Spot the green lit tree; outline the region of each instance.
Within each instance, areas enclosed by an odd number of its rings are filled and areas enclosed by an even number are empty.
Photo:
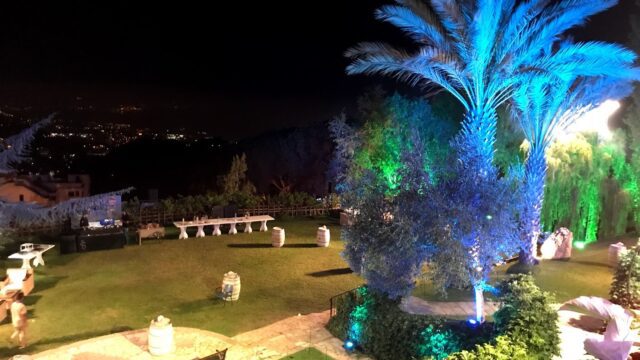
[[[629,151],[631,154],[630,167],[629,171],[630,175],[623,187],[629,194],[634,212],[633,218],[637,229],[640,229],[640,87],[636,86],[635,90],[632,94],[629,102],[625,110],[623,121],[628,134],[627,140]],[[640,53],[640,0],[635,0],[635,12],[630,15],[630,23],[631,29],[629,39],[629,45],[636,53]]]
[[[491,181],[496,182],[499,174],[494,165],[494,148],[498,107],[511,98],[516,90],[541,76],[571,79],[581,76],[616,74],[624,70],[615,67],[599,66],[609,64],[602,59],[627,58],[625,50],[615,45],[596,42],[575,44],[568,42],[557,42],[564,32],[584,22],[586,18],[616,4],[616,0],[580,2],[563,0],[551,4],[543,0],[523,2],[497,0],[489,1],[450,1],[433,0],[426,3],[419,0],[398,0],[396,6],[383,6],[376,14],[379,19],[391,23],[405,32],[417,45],[416,50],[410,52],[379,43],[364,43],[346,52],[353,60],[346,70],[351,74],[376,73],[390,75],[415,85],[435,86],[443,89],[458,99],[466,110],[456,148],[458,159],[469,173],[463,175],[477,178],[466,182]],[[521,261],[532,263],[534,254],[529,248],[521,252]],[[493,200],[478,192],[475,203]],[[477,238],[478,242],[488,240]]]
[[[607,100],[616,100],[626,96],[631,92],[630,81],[640,78],[640,71],[632,67],[637,55],[613,44],[608,51],[616,55],[600,53],[606,49],[601,45],[593,49],[588,45],[584,45],[584,55],[580,61],[575,60],[573,66],[593,66],[592,76],[573,76],[572,71],[562,77],[543,75],[533,77],[517,89],[513,97],[515,117],[518,121],[528,142],[528,152],[525,164],[525,180],[523,198],[523,209],[520,215],[521,246],[520,261],[530,265],[536,254],[538,238],[541,232],[540,222],[544,196],[544,187],[547,170],[546,152],[558,135],[583,117],[589,111],[599,106]],[[584,216],[589,221],[595,220],[600,202],[598,196],[601,183],[590,182],[591,186],[587,193],[597,198],[589,200]],[[600,71],[603,67],[617,68],[620,72]],[[559,51],[556,56],[563,57]],[[583,62],[590,65],[579,65]],[[574,232],[578,229],[571,228]]]

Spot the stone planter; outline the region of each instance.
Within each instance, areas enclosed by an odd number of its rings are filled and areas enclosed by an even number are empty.
[[[159,316],[151,322],[148,333],[148,345],[150,354],[156,356],[160,356],[168,354],[172,352],[174,348],[174,334],[172,325],[170,319]]]
[[[279,248],[283,246],[285,242],[285,229],[277,227],[272,228],[272,245],[273,247],[277,247]]]
[[[330,231],[326,226],[318,227],[316,240],[317,242],[317,246],[322,247],[328,247],[330,243]]]
[[[241,288],[241,283],[239,275],[235,273],[230,271],[224,275],[221,288],[224,293],[227,289],[231,288],[231,295],[229,298],[225,298],[225,300],[230,301],[238,301]]]

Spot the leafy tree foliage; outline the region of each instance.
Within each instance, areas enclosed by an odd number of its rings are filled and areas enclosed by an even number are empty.
[[[611,301],[624,307],[632,308],[636,309],[640,307],[640,247],[636,246],[620,254],[619,261],[614,276],[609,295],[610,295]]]
[[[237,202],[246,203],[246,198],[248,198],[257,191],[255,187],[247,177],[247,155],[245,154],[239,155],[234,155],[229,171],[222,181],[222,189],[225,196],[232,198]]]
[[[594,134],[577,134],[570,141],[554,142],[547,151],[547,159],[549,170],[545,185],[545,198],[541,214],[543,229],[549,232],[562,225],[573,231],[575,239],[590,242],[596,241],[599,236],[618,235],[625,233],[628,226],[627,220],[637,216],[638,209],[633,200],[638,196],[637,179],[634,175],[634,168],[626,159],[624,134],[617,132],[611,141],[600,142]]]
[[[428,273],[443,292],[450,287],[463,288],[473,286],[481,296],[493,265],[516,249],[514,197],[517,192],[517,182],[505,177],[495,182],[496,175],[484,176],[469,170],[475,159],[465,156],[466,162],[458,161],[465,146],[464,138],[458,136],[451,144],[453,150],[438,165],[438,181],[429,172],[431,162],[419,129],[412,128],[402,143],[398,169],[394,175],[398,182],[392,188],[384,177],[361,165],[362,161],[349,161],[350,157],[356,156],[367,141],[370,127],[364,126],[362,132],[354,131],[340,119],[333,124],[338,149],[344,151],[336,156],[347,166],[343,174],[343,205],[357,210],[356,223],[342,231],[346,242],[344,254],[352,269],[364,277],[371,288],[394,298],[407,295],[412,290],[425,262],[433,269]],[[422,119],[426,124],[434,120]],[[347,135],[342,140],[337,134]]]
[[[590,49],[581,61],[594,65],[593,77],[575,76],[570,72],[563,77],[535,76],[527,83],[518,88],[513,98],[515,116],[524,132],[528,145],[528,151],[525,167],[525,179],[523,199],[523,207],[520,218],[521,244],[520,261],[531,264],[536,254],[537,240],[541,231],[540,225],[544,194],[544,187],[547,168],[545,154],[558,134],[576,122],[587,112],[595,108],[608,99],[615,100],[626,96],[631,92],[630,81],[634,79],[640,79],[640,71],[632,67],[636,57],[633,52],[616,47],[618,56],[612,57],[598,52],[606,50],[606,47]],[[620,72],[616,74],[608,70],[600,71],[605,68],[617,68]],[[554,96],[554,94],[565,94],[562,96]],[[596,189],[601,184],[595,183]]]
[[[559,355],[560,338],[557,323],[558,314],[551,306],[553,299],[550,294],[542,291],[536,286],[532,277],[528,275],[518,275],[504,281],[498,288],[503,306],[494,314],[495,327],[498,334],[507,336],[514,344],[522,344],[526,347],[528,355],[538,359],[551,359],[555,355]]]
[[[470,351],[465,350],[451,354],[445,359],[450,360],[501,360],[524,359],[535,358],[532,356],[528,356],[527,351],[525,346],[512,340],[509,336],[498,336],[492,343],[478,344],[474,350]]]

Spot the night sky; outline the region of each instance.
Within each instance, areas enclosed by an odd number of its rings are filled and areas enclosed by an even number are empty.
[[[160,2],[132,5],[132,1],[111,1],[100,4],[92,1],[31,3],[4,2],[0,5],[3,16],[0,27],[0,104],[29,105],[45,111],[62,109],[83,103],[105,108],[119,104],[143,104],[146,110],[136,121],[157,127],[181,125],[204,129],[227,138],[238,138],[281,127],[304,125],[327,120],[354,103],[356,97],[366,88],[381,83],[392,89],[396,84],[379,78],[348,77],[343,73],[347,62],[342,55],[347,48],[361,41],[382,40],[398,44],[403,40],[398,30],[373,18],[374,9],[391,1],[333,0],[331,1],[211,2],[206,7],[196,2]],[[633,8],[633,0],[622,0],[617,7],[592,19],[585,29],[576,32],[576,38],[626,42],[628,29],[628,15]],[[87,114],[88,120],[99,120],[100,114]]]

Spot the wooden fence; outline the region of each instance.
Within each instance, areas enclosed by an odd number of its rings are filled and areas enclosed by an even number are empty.
[[[260,206],[244,209],[238,209],[233,212],[238,216],[242,216],[248,213],[251,215],[269,215],[274,217],[283,216],[324,216],[329,214],[333,210],[338,210],[331,207],[317,206],[291,207],[273,206]],[[133,224],[136,225],[140,223],[144,224],[151,223],[167,224],[184,219],[192,219],[200,214],[192,213],[179,213],[169,212],[159,207],[142,207],[131,214]],[[34,225],[26,227],[16,227],[11,230],[18,235],[26,235],[40,233],[56,234],[61,232],[63,228],[63,223],[58,224],[42,226]],[[213,214],[213,217],[223,217],[222,213],[217,214]],[[208,215],[212,218],[212,213]],[[232,214],[226,216],[234,216]]]
[[[10,229],[11,234],[14,234],[20,236],[36,234],[44,234],[42,233],[53,235],[58,234],[62,231],[63,227],[62,223],[58,224],[46,225],[31,225],[22,227],[22,226],[15,227]]]
[[[327,207],[315,207],[311,206],[301,207],[285,207],[263,206],[243,209],[237,209],[234,213],[238,216],[242,216],[246,214],[255,215],[269,215],[275,217],[284,215],[287,216],[319,216],[328,215],[333,208]],[[155,223],[166,224],[184,219],[192,219],[200,214],[192,213],[178,213],[168,212],[161,208],[157,207],[148,207],[139,209],[138,214],[133,214],[133,223]],[[220,214],[208,214],[209,217],[224,217]]]

